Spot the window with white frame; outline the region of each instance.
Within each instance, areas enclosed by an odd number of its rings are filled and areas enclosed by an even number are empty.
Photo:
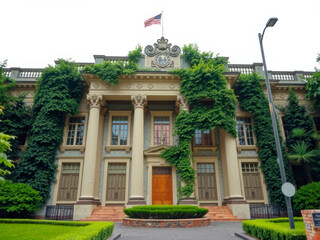
[[[112,119],[112,128],[111,145],[127,145],[128,141],[128,123],[129,121],[128,116],[113,116]]]
[[[77,116],[75,117],[69,117],[68,128],[67,134],[66,145],[82,145],[84,144],[85,126],[85,116]]]
[[[151,145],[157,146],[161,145],[165,145],[167,146],[172,145],[172,111],[151,111]]]
[[[236,128],[237,126],[238,140],[238,145],[253,145],[255,144],[254,141],[253,126],[251,117],[238,117],[236,118],[237,124]]]

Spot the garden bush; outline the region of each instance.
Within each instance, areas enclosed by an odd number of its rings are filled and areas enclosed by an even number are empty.
[[[0,224],[25,224],[27,232],[28,225],[34,224],[41,225],[54,225],[67,226],[71,228],[75,226],[77,231],[69,232],[62,232],[58,236],[54,237],[49,236],[45,239],[58,240],[66,240],[64,239],[73,240],[104,240],[111,236],[114,228],[114,223],[110,222],[82,222],[62,221],[42,220],[20,219],[0,219]],[[4,238],[8,234],[5,229],[1,234]],[[28,239],[34,239],[31,234]],[[35,231],[33,235],[40,234]],[[10,228],[14,228],[14,225],[12,225]],[[50,226],[47,227],[50,228]],[[20,234],[22,233],[17,233]]]
[[[27,184],[19,183],[14,183],[11,181],[4,181],[0,183],[0,209],[4,210],[8,213],[14,216],[15,215],[19,214],[19,216],[23,216],[27,213],[31,213],[38,210],[40,206],[41,201],[41,197],[39,196],[39,192],[35,190]]]
[[[208,210],[208,209],[204,208],[200,208],[196,206],[182,205],[178,205],[174,206],[170,205],[154,205],[150,206],[146,205],[148,206],[137,206],[130,208],[124,209],[124,213],[129,217],[131,218],[152,219],[179,219],[196,218],[200,218],[207,214]]]
[[[275,219],[265,219],[247,220],[242,222],[242,227],[244,231],[248,234],[261,240],[306,240],[306,236],[305,232],[304,225],[302,218],[294,218],[295,224],[296,229],[289,229],[289,223],[288,218],[277,218]]]
[[[294,205],[294,209],[296,210],[315,209],[320,209],[320,182],[313,182],[311,183],[303,186],[298,190],[297,191],[293,198]]]

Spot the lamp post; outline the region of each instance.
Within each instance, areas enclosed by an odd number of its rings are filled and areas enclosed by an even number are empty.
[[[278,20],[278,18],[270,18],[267,23],[263,31],[262,36],[261,33],[258,34],[261,51],[262,58],[264,67],[265,79],[267,90],[269,105],[271,116],[274,135],[278,160],[279,165],[282,184],[286,183],[286,177],[285,170],[283,162],[281,146],[278,131],[277,123],[276,118],[276,114],[272,97],[271,89],[269,81],[267,68],[264,54],[263,45],[262,40],[263,42],[263,38],[266,28],[274,26]],[[294,224],[291,201],[289,197],[285,196],[286,203],[288,216],[289,218],[290,226],[291,230],[295,228]]]

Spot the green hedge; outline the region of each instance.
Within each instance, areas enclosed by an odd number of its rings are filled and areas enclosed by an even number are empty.
[[[248,234],[261,240],[306,240],[306,236],[302,218],[294,218],[296,227],[296,229],[292,230],[289,227],[288,218],[277,218],[275,219],[265,219],[247,220],[242,222],[242,227],[244,231]],[[284,227],[282,223],[288,223],[288,228]]]
[[[293,198],[294,205],[294,209],[299,211],[305,209],[319,209],[320,207],[320,182],[313,182],[306,185],[300,187],[297,191]]]
[[[124,213],[131,218],[152,219],[181,219],[196,218],[200,218],[207,214],[208,210],[208,209],[204,208],[200,208],[196,206],[182,205],[178,205],[174,206],[170,205],[154,205],[150,206],[146,205],[148,206],[137,206],[130,208],[124,209]]]
[[[110,222],[82,222],[62,221],[42,220],[20,219],[0,219],[0,223],[21,224],[21,223],[26,224],[30,224],[53,225],[61,225],[73,227],[78,227],[78,230],[76,234],[72,233],[67,233],[51,239],[56,240],[66,240],[64,239],[73,240],[104,240],[111,236],[114,227],[114,223]]]

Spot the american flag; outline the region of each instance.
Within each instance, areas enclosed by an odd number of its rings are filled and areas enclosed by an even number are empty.
[[[160,14],[156,16],[149,19],[144,22],[145,27],[152,26],[150,25],[157,24],[161,24],[161,15],[163,14]]]

